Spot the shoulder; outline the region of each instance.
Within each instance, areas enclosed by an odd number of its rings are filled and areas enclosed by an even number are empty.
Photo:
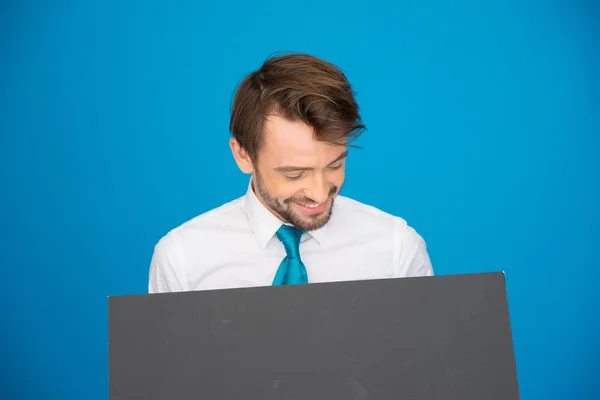
[[[197,255],[211,246],[219,235],[227,236],[235,226],[240,226],[239,222],[243,215],[240,205],[241,199],[237,199],[199,215],[170,230],[155,243],[150,267],[148,288],[150,293],[181,291],[188,290],[189,265],[192,265]]]
[[[336,226],[342,229],[354,232],[360,232],[361,236],[382,240],[391,244],[395,268],[395,276],[408,276],[431,275],[432,271],[425,241],[421,235],[401,217],[382,210],[378,208],[344,196],[339,196],[336,200],[336,208],[333,213],[337,213]]]
[[[414,229],[408,225],[407,221],[401,217],[382,210],[376,207],[345,196],[337,196],[334,212],[339,218],[339,220],[355,226],[361,229],[394,232],[400,235],[405,235],[411,237],[419,236]]]
[[[242,198],[238,198],[215,208],[198,215],[174,228],[169,231],[157,241],[155,250],[169,251],[173,251],[178,247],[200,243],[202,240],[214,235],[216,233],[225,232],[229,229],[233,229],[239,225],[240,220],[243,216],[241,205]]]

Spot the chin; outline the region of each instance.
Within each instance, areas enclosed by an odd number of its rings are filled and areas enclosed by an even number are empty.
[[[302,216],[294,215],[293,221],[291,221],[296,227],[306,232],[320,229],[329,222],[331,215],[331,208],[322,213],[317,215],[306,217],[308,216]]]

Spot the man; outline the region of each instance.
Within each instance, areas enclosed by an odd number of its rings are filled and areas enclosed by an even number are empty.
[[[268,59],[259,70],[248,75],[237,89],[232,109],[230,127],[232,134],[230,145],[233,156],[241,171],[251,176],[247,192],[244,196],[198,216],[171,231],[156,244],[150,267],[149,293],[166,292],[400,277],[427,276],[433,273],[424,240],[402,219],[340,195],[344,177],[347,149],[364,129],[351,86],[339,68],[321,59],[305,54],[291,54]]]

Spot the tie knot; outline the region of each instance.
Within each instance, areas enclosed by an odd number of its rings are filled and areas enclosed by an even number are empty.
[[[275,234],[283,244],[285,248],[288,257],[295,257],[299,258],[299,248],[300,240],[304,232],[303,232],[292,226],[282,225]]]

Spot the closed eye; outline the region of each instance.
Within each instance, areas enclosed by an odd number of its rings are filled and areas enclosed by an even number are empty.
[[[297,180],[301,178],[303,174],[301,172],[300,174],[294,175],[284,175],[285,179],[292,181],[293,181]]]

